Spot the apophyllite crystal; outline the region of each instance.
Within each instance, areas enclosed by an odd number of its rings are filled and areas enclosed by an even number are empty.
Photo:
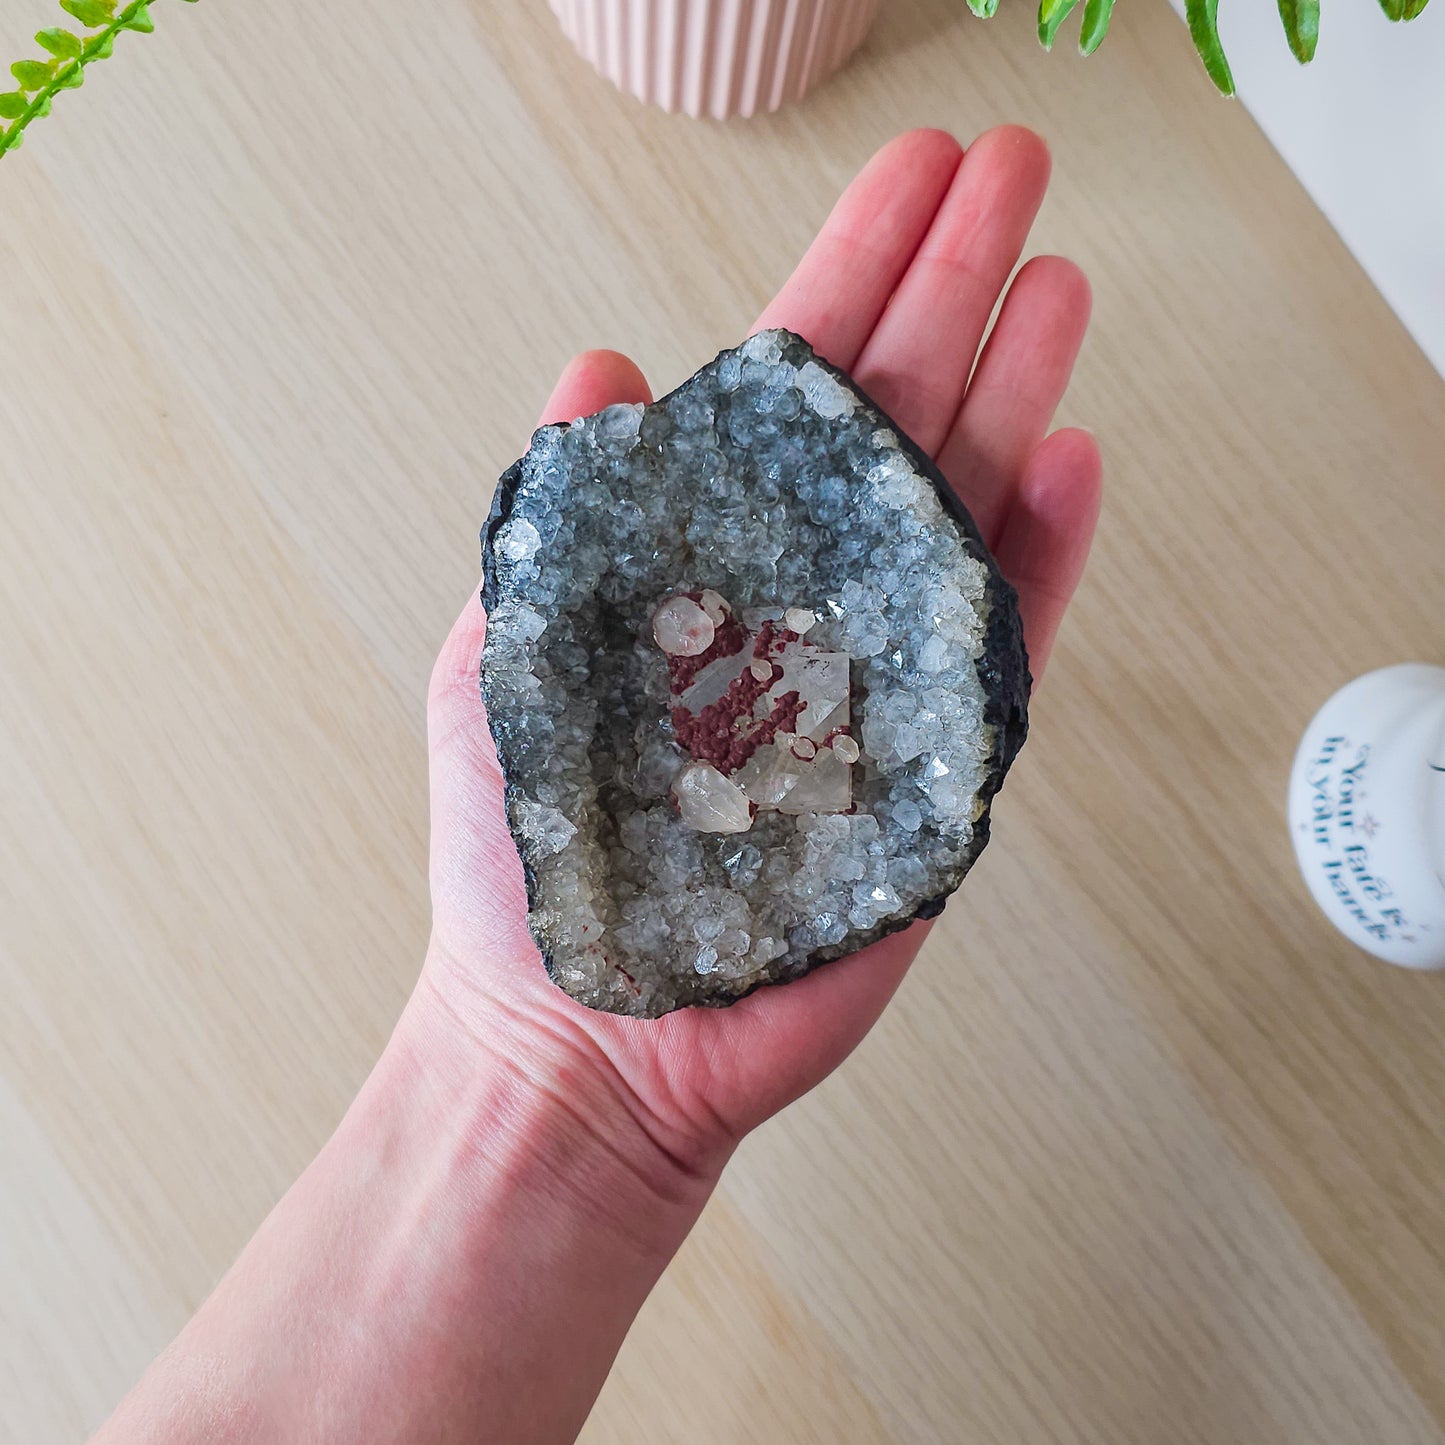
[[[740,620],[720,594],[710,590],[692,598],[685,594],[666,599],[654,613],[653,634],[667,658],[670,686],[669,714],[675,738],[692,760],[672,784],[682,820],[704,832],[747,832],[758,813],[776,810],[792,814],[849,812],[851,805],[851,766],[860,754],[850,735],[851,668],[848,653],[825,651],[806,639],[818,618],[808,609],[752,609]],[[684,634],[675,627],[675,618],[695,612],[705,625]],[[703,804],[703,796],[719,805],[714,817]]]
[[[939,909],[987,842],[989,803],[1025,736],[1028,677],[1014,594],[936,469],[851,382],[788,332],[761,332],[652,406],[621,406],[537,433],[527,454],[503,476],[484,535],[484,600],[490,614],[481,681],[507,789],[509,820],[527,876],[531,928],[553,980],[584,1005],[649,1017],[689,1004],[729,1004],[761,983],[787,981]]]

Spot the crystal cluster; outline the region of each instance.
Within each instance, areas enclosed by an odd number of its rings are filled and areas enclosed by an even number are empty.
[[[503,476],[484,536],[484,600],[490,613],[481,682],[507,788],[509,819],[527,875],[531,926],[553,979],[592,1008],[652,1017],[687,1004],[728,1004],[761,983],[785,981],[940,909],[987,841],[989,804],[1025,734],[1028,679],[1014,595],[935,468],[854,385],[788,332],[761,332],[652,406],[621,406],[537,433],[526,456]]]
[[[691,758],[671,787],[682,821],[699,832],[747,832],[759,812],[838,813],[851,808],[851,767],[861,754],[849,731],[851,686],[849,654],[824,651],[806,640],[818,617],[808,609],[752,609],[740,620],[721,594],[711,590],[666,598],[653,614],[653,635],[667,659],[670,682],[669,712],[675,738]]]

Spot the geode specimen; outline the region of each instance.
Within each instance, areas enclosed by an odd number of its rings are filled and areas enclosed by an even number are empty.
[[[770,331],[724,353],[666,398],[538,430],[526,455],[502,477],[483,536],[484,600],[489,616],[480,682],[506,783],[509,821],[526,872],[531,928],[554,982],[588,1007],[647,1017],[693,1004],[728,1005],[762,983],[790,980],[940,909],[987,842],[990,802],[1025,737],[1029,680],[1014,593],[935,466],[854,385],[790,332]]]

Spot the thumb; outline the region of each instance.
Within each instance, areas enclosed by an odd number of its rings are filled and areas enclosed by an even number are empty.
[[[641,371],[633,361],[622,353],[608,350],[592,350],[578,355],[565,367],[543,412],[540,424],[546,425],[587,415],[611,405],[622,403],[646,403],[652,400],[651,392]]]

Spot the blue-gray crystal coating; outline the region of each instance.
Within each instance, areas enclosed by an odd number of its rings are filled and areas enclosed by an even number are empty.
[[[613,1012],[653,1017],[685,1005],[731,1003],[761,984],[790,980],[940,909],[987,842],[990,801],[1024,738],[1029,681],[1015,598],[966,513],[931,463],[848,378],[822,362],[799,336],[772,330],[723,355],[651,407],[623,406],[536,433],[528,453],[502,477],[483,537],[484,594],[489,620],[480,680],[507,789],[508,818],[527,876],[531,928],[553,980],[581,1004]],[[819,618],[807,641],[851,657],[853,735],[863,752],[853,769],[853,812],[833,815],[761,813],[746,834],[696,833],[679,819],[670,786],[687,759],[672,733],[666,660],[652,637],[651,614],[665,596],[710,587],[739,608],[810,608]]]

